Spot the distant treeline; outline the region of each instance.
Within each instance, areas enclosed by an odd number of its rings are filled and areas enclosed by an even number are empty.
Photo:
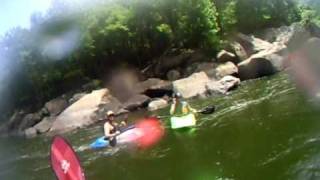
[[[32,103],[42,103],[90,79],[100,78],[104,74],[113,66],[125,66],[130,65],[141,69],[147,66],[151,60],[164,54],[172,49],[201,49],[213,54],[222,47],[229,34],[239,31],[248,33],[270,27],[285,25],[298,21],[307,21],[318,18],[312,9],[306,6],[301,6],[294,0],[116,0],[112,1],[94,0],[95,6],[90,4],[82,5],[69,3],[61,0],[55,0],[46,14],[35,13],[31,18],[31,29],[15,28],[8,32],[0,41],[0,57],[8,62],[8,78],[2,83],[1,96],[5,97],[2,101],[2,107],[13,107],[25,105]]]

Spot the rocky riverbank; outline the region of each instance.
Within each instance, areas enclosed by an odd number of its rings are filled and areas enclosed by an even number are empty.
[[[36,112],[32,113],[27,113],[22,110],[17,110],[12,116],[9,121],[0,127],[0,134],[5,135],[22,135],[28,137],[32,137],[42,134],[56,134],[70,131],[96,123],[104,116],[107,110],[113,110],[118,115],[125,114],[143,108],[153,111],[166,107],[169,103],[170,97],[173,92],[180,92],[184,98],[209,97],[216,94],[225,94],[239,86],[241,81],[272,75],[285,69],[291,65],[291,55],[299,50],[303,44],[316,41],[320,42],[320,29],[313,25],[306,27],[296,24],[289,26],[271,29],[252,35],[237,34],[225,49],[218,53],[216,59],[210,59],[199,51],[187,51],[176,56],[162,57],[156,60],[154,65],[149,67],[142,72],[160,78],[150,78],[140,82],[126,83],[120,79],[115,83],[109,83],[105,88],[93,88],[68,95],[61,96],[46,103],[43,108]]]

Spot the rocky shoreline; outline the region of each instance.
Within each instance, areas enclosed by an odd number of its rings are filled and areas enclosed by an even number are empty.
[[[191,51],[176,56],[162,57],[156,60],[158,63],[144,72],[153,71],[156,77],[160,77],[163,79],[155,78],[150,78],[142,82],[126,83],[119,79],[122,85],[116,88],[112,85],[99,89],[91,88],[69,95],[63,95],[46,103],[42,109],[32,113],[27,113],[22,110],[17,110],[12,116],[9,121],[0,127],[0,134],[4,136],[11,135],[16,135],[25,136],[29,138],[42,134],[54,134],[66,132],[91,125],[98,122],[105,114],[107,110],[113,110],[118,115],[125,114],[142,108],[146,108],[150,111],[154,111],[165,107],[169,104],[170,97],[173,92],[180,92],[184,98],[210,97],[216,94],[225,94],[239,86],[241,81],[272,75],[276,73],[284,70],[290,66],[291,54],[299,50],[305,43],[308,44],[311,40],[320,42],[320,28],[314,25],[306,27],[299,24],[292,24],[294,25],[269,29],[257,34],[256,36],[238,33],[225,49],[218,53],[216,59],[209,59],[198,51]]]

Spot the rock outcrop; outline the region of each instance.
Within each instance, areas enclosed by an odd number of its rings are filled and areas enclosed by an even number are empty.
[[[192,75],[187,78],[178,80],[173,82],[173,88],[175,92],[177,92],[181,93],[182,97],[185,98],[190,98],[198,96],[206,93],[206,82],[207,84],[210,80],[208,76],[207,76],[205,72],[199,72],[201,73],[196,73]]]
[[[109,103],[110,103],[109,98],[107,98],[111,96],[108,89],[100,89],[102,90],[97,90],[92,92],[92,93],[86,95],[63,111],[57,118],[53,123],[51,129],[50,127],[49,133],[54,134],[62,132],[64,132],[72,130],[93,124],[97,121],[96,114],[100,107]]]

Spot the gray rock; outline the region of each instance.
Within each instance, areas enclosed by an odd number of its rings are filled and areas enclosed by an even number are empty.
[[[224,77],[218,81],[212,80],[206,84],[206,86],[208,93],[212,95],[213,94],[226,94],[231,90],[237,87],[240,83],[240,79],[232,76],[226,76]]]
[[[18,131],[24,131],[24,130],[33,126],[39,122],[41,121],[41,117],[38,113],[35,113],[31,114],[27,114],[23,119],[18,128]]]
[[[180,77],[181,79],[181,73],[177,70],[170,70],[167,74],[166,76],[169,81],[174,81],[179,79]]]
[[[207,76],[205,72],[199,72],[201,73],[196,73],[192,75],[187,78],[181,79],[173,82],[173,87],[175,92],[180,92],[184,99],[185,98],[190,98],[195,97],[199,95],[207,93],[206,92],[206,82],[207,84],[210,80],[208,76]]]
[[[47,117],[45,118],[40,122],[34,126],[34,129],[36,129],[37,133],[42,134],[48,132],[51,127],[53,123],[55,118],[53,117]]]
[[[148,105],[148,109],[149,111],[153,111],[161,109],[166,107],[167,105],[168,107],[168,102],[166,100],[162,99],[158,99],[151,101]]]
[[[25,130],[25,137],[28,138],[32,138],[36,136],[37,136],[37,130],[34,128],[32,127]]]
[[[238,75],[238,68],[235,64],[231,62],[227,62],[227,63],[222,64],[217,67],[215,71],[216,73],[216,79],[219,79],[225,76],[230,75]]]
[[[223,50],[219,52],[217,56],[217,59],[219,63],[224,63],[229,62],[229,61],[234,63],[238,63],[239,61],[236,55],[232,53],[225,50]]]
[[[74,94],[72,97],[72,98],[69,99],[69,104],[73,104],[75,102],[79,100],[87,94],[85,93],[76,93],[78,94]]]
[[[141,108],[146,107],[149,102],[151,98],[145,95],[138,94],[132,97],[126,102],[123,104],[124,108],[125,109],[129,111],[131,111]]]
[[[68,106],[68,102],[63,98],[58,98],[54,99],[50,101],[45,104],[45,108],[49,111],[50,115],[55,116],[59,114]]]

